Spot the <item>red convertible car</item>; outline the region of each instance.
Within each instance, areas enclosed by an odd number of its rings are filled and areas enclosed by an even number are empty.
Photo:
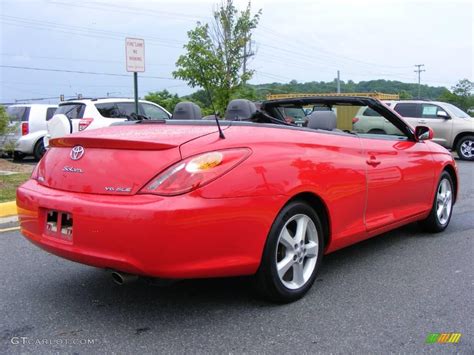
[[[110,127],[87,131],[52,140],[49,149],[27,182],[17,190],[17,202],[22,233],[30,241],[49,252],[73,261],[111,270],[116,281],[121,283],[138,276],[177,279],[253,275],[258,291],[267,298],[279,302],[289,302],[302,297],[312,285],[322,261],[323,255],[417,220],[429,232],[442,232],[449,224],[458,189],[457,167],[449,152],[431,141],[433,131],[423,126],[412,128],[396,113],[377,100],[358,97],[314,97],[263,102],[257,111],[251,101],[237,100],[230,102],[224,121],[200,120],[193,108],[184,120],[148,121],[142,117]],[[352,120],[361,107],[369,107],[393,127],[390,135],[372,131],[352,132]],[[301,110],[312,105],[320,108],[309,115],[301,127],[286,122],[283,112]]]

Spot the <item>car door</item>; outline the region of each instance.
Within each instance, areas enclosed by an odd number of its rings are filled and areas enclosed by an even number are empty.
[[[428,144],[421,142],[416,142],[403,133],[391,122],[391,132],[398,132],[394,134],[359,134],[366,157],[367,191],[367,198],[365,214],[365,223],[368,231],[374,231],[385,227],[389,225],[406,219],[426,211],[431,207],[431,198],[434,175],[434,164]]]
[[[452,126],[453,122],[451,118],[444,109],[437,105],[428,102],[426,103],[397,103],[394,108],[408,123],[414,127],[421,125],[430,127],[434,133],[433,141],[443,146],[448,147],[452,139]]]

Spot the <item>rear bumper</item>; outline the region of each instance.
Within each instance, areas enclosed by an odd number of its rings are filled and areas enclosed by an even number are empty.
[[[166,278],[191,278],[247,275],[255,273],[259,265],[266,238],[274,218],[284,201],[284,197],[252,197],[225,199],[206,199],[194,194],[165,198],[151,195],[111,196],[73,193],[50,189],[40,185],[31,179],[17,190],[17,203],[22,234],[33,243],[49,252],[70,260],[97,267],[114,269],[130,273]],[[69,213],[73,216],[72,242],[52,236],[46,230],[46,213],[51,210]]]

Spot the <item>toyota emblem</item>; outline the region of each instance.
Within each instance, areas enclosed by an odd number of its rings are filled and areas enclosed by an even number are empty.
[[[78,145],[79,146],[74,146],[71,150],[70,154],[70,158],[73,160],[77,160],[81,159],[84,154],[85,151],[83,147]]]

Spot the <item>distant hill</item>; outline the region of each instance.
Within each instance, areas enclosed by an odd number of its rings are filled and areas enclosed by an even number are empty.
[[[418,84],[412,83],[405,83],[398,81],[385,80],[379,79],[380,80],[363,81],[356,83],[351,80],[347,82],[341,81],[341,92],[377,92],[393,94],[399,94],[403,99],[416,98],[418,95]],[[290,93],[329,93],[336,92],[336,81],[326,82],[312,82],[300,83],[293,80],[288,83],[271,83],[255,85],[248,85],[255,90],[258,99],[265,99],[267,94]],[[436,87],[425,85],[421,85],[421,98],[428,99],[437,99],[443,94],[450,91],[444,87]]]

